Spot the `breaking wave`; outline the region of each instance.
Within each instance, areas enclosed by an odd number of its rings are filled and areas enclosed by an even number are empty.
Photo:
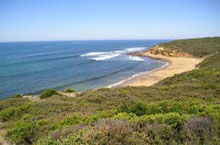
[[[85,54],[79,55],[82,57],[88,57],[86,58],[94,60],[99,61],[107,60],[109,59],[120,56],[120,55],[132,52],[140,51],[145,49],[145,47],[135,47],[133,48],[129,48],[122,50],[113,51],[107,52],[89,52]],[[138,61],[143,61],[145,60],[141,58],[136,56],[129,56],[129,60]]]
[[[89,58],[97,61],[110,59],[114,57],[116,57],[120,55],[121,54],[112,54],[108,55],[101,55],[97,57],[91,58]]]
[[[144,61],[144,59],[140,57],[136,56],[129,56],[129,59],[135,61]]]

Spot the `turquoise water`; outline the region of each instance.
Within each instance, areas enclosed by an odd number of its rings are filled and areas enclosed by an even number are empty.
[[[15,94],[33,94],[41,92],[43,90],[50,88],[54,88],[62,91],[65,88],[71,88],[80,91],[104,87],[114,84],[135,74],[162,66],[165,63],[147,58],[144,58],[129,56],[125,53],[139,51],[148,48],[151,46],[166,41],[164,40],[102,40],[98,41],[64,41],[42,42],[22,42],[0,43],[0,98],[10,97]]]

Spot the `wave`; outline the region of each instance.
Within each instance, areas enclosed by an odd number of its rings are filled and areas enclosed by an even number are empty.
[[[47,55],[60,53],[58,52],[47,52],[43,53],[40,53],[28,54],[21,57],[29,57],[42,56]]]
[[[126,50],[127,52],[131,52],[140,51],[145,49],[145,47],[136,47],[132,48],[127,48]]]
[[[86,56],[93,56],[105,54],[110,52],[90,52],[85,54],[79,55],[83,57]]]
[[[98,61],[110,59],[114,57],[116,57],[120,55],[120,54],[121,53],[117,52],[111,51],[113,52],[90,52],[85,54],[79,55],[82,57],[88,57],[88,59],[90,59]]]
[[[125,54],[132,52],[140,51],[145,49],[145,47],[135,47],[133,48],[128,48],[121,50],[112,51],[108,52],[90,52],[80,55],[82,57],[87,57],[88,59],[92,59],[98,61],[108,60],[109,59],[120,56],[120,55]],[[138,61],[142,61],[144,60],[139,57],[129,57],[130,60]]]
[[[110,55],[101,55],[97,57],[91,58],[90,59],[98,61],[103,60],[111,59],[111,58],[119,56],[121,54],[112,54]]]
[[[136,56],[129,56],[129,59],[135,61],[144,61],[144,59],[140,57]]]

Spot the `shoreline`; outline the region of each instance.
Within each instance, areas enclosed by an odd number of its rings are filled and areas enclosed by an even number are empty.
[[[156,68],[154,68],[154,69],[142,72],[140,72],[129,77],[125,79],[111,85],[107,86],[107,88],[113,88],[122,87],[129,86],[129,83],[127,86],[126,84],[131,81],[134,81],[134,79],[143,75],[146,75],[155,71],[161,70],[164,69],[170,65],[170,62],[168,61],[162,61],[166,63],[161,66]]]
[[[146,52],[139,52],[137,56],[142,57],[148,57],[155,60],[159,60],[165,62],[165,63],[163,66],[153,69],[152,70],[139,73],[127,78],[127,79],[120,81],[119,82],[108,86],[107,88],[117,88],[129,86],[134,86],[132,87],[141,86],[151,86],[160,81],[168,77],[172,77],[173,75],[178,74],[185,72],[190,71],[196,68],[196,65],[203,61],[203,58],[187,57],[170,57],[158,54],[159,55],[149,54],[151,53],[144,51]]]

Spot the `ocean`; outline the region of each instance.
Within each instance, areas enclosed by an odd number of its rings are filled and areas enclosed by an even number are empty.
[[[130,56],[126,54],[130,52],[140,51],[162,42],[166,42],[169,40],[96,40],[86,41],[67,41],[33,42],[16,42],[0,43],[0,97],[1,99],[9,97],[16,94],[37,94],[46,89],[53,88],[59,90],[63,90],[66,88],[70,88],[79,91],[108,87],[128,78],[143,72],[149,71],[156,68],[161,67],[165,63],[158,60],[155,60],[145,57]]]

